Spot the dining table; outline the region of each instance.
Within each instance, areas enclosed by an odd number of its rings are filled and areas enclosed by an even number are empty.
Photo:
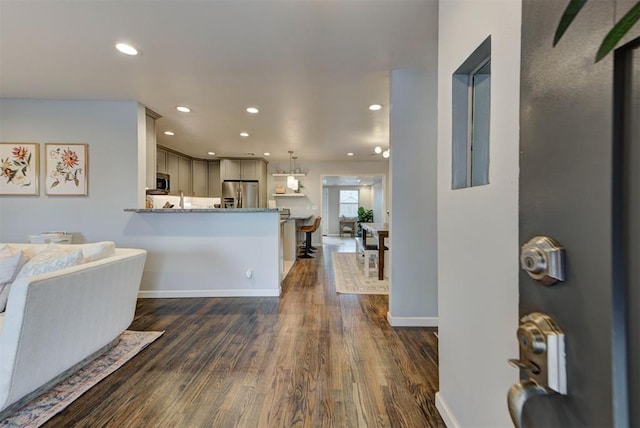
[[[362,238],[364,249],[367,245],[367,234],[369,233],[378,238],[378,280],[384,280],[384,253],[387,249],[385,246],[385,239],[389,237],[389,227],[388,223],[360,223],[362,228]]]

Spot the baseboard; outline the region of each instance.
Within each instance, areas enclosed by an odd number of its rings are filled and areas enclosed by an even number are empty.
[[[153,291],[141,290],[138,294],[138,298],[181,298],[204,297],[279,297],[281,289],[243,289],[239,290],[233,289],[224,290],[226,289],[214,290],[166,290]]]
[[[394,327],[438,327],[438,317],[393,317],[390,312],[387,312],[387,319],[390,325]]]
[[[436,407],[445,423],[448,428],[456,428],[460,427],[460,425],[456,418],[449,407],[446,403],[440,392],[437,392],[435,396]]]

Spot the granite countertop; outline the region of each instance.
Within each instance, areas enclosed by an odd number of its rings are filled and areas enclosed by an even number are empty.
[[[178,214],[187,213],[266,213],[277,213],[279,209],[271,208],[189,208],[185,209],[175,208],[152,208],[154,209],[146,208],[142,209],[132,208],[125,208],[124,212],[145,213],[180,213]]]

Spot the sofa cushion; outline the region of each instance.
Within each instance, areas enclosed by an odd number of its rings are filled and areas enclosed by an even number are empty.
[[[81,249],[77,249],[70,252],[66,251],[59,246],[52,244],[26,262],[16,277],[19,277],[42,274],[55,271],[77,265],[83,263],[83,254]]]
[[[5,245],[0,251],[0,284],[12,282],[19,270],[26,260],[24,259],[23,252],[19,250],[15,250]]]
[[[8,300],[10,286],[12,282],[6,282],[8,283],[0,284],[0,314],[3,314],[5,312]]]
[[[75,248],[80,248],[82,251],[85,263],[100,260],[105,258],[110,257],[115,255],[115,243],[112,241],[101,241],[103,242],[90,243],[86,244],[76,245]]]
[[[25,262],[26,260],[22,251],[14,249],[6,245],[0,248],[0,313],[4,312],[8,299],[9,289],[10,285]]]

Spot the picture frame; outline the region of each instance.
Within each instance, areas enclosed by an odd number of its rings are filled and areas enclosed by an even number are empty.
[[[0,195],[23,196],[39,196],[39,143],[16,143],[0,142]]]
[[[66,143],[45,143],[45,182],[46,195],[51,196],[88,196],[88,144]]]

